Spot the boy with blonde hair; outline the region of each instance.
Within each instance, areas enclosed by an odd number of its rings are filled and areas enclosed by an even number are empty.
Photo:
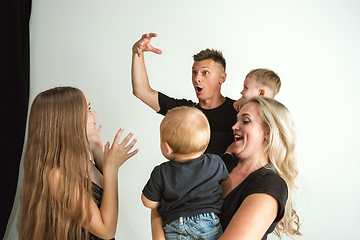
[[[259,68],[260,69],[255,69],[249,72],[246,77],[244,81],[244,86],[242,92],[241,90],[242,97],[233,104],[235,110],[239,111],[240,108],[243,102],[246,100],[256,96],[263,96],[267,97],[274,98],[276,94],[280,91],[281,83],[279,76],[273,71],[269,69]]]
[[[181,235],[186,236],[200,236],[201,239],[214,240],[218,239],[222,234],[222,229],[217,214],[220,213],[223,201],[221,197],[222,190],[220,183],[228,178],[228,172],[223,162],[219,156],[212,154],[204,154],[210,139],[210,128],[209,123],[205,115],[198,109],[194,107],[183,106],[174,108],[168,111],[161,123],[160,128],[161,151],[164,157],[170,160],[159,165],[154,168],[141,196],[142,201],[145,206],[152,209],[156,209],[161,215],[163,223],[163,228],[166,239]]]

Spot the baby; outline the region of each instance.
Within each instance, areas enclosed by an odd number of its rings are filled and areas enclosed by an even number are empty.
[[[222,160],[219,156],[212,154],[204,153],[210,140],[210,127],[206,116],[198,109],[194,107],[181,106],[168,111],[161,123],[160,128],[161,150],[164,157],[170,160],[159,165],[154,168],[141,196],[144,205],[149,208],[158,210],[161,215],[163,223],[163,228],[167,239],[173,237],[182,235],[187,236],[201,236],[201,239],[216,240],[222,235],[222,229],[217,214],[220,213],[223,201],[221,197],[222,190],[220,183],[228,178],[228,172]]]

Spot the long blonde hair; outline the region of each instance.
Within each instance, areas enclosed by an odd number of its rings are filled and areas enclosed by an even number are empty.
[[[89,224],[90,218],[89,210],[91,185],[87,166],[90,149],[86,131],[87,113],[86,100],[82,92],[78,89],[70,87],[57,87],[40,93],[34,100],[30,112],[28,126],[28,135],[24,163],[24,174],[20,198],[20,211],[18,224],[19,240],[77,239],[81,238],[81,223]],[[56,189],[59,199],[55,199],[54,194],[50,193],[49,174],[53,168],[59,169],[61,174],[59,182]]]
[[[270,130],[270,136],[266,151],[268,158],[268,162],[271,167],[279,176],[283,178],[287,185],[289,193],[285,208],[285,213],[283,218],[276,226],[275,234],[280,237],[280,233],[284,233],[291,237],[297,235],[302,235],[299,231],[300,224],[298,215],[294,209],[295,200],[294,199],[294,193],[297,188],[296,183],[298,174],[297,161],[296,138],[295,130],[292,118],[287,108],[281,103],[274,99],[265,97],[255,97],[244,103],[253,102],[259,104],[259,115],[264,126]]]

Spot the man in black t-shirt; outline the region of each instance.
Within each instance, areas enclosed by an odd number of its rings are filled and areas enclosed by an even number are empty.
[[[165,115],[167,111],[177,106],[195,106],[202,111],[208,118],[211,130],[211,137],[209,145],[206,152],[215,154],[224,153],[229,145],[233,142],[233,135],[231,127],[235,124],[237,112],[233,107],[234,100],[223,96],[221,93],[221,85],[225,82],[227,74],[225,72],[226,66],[226,62],[220,51],[207,49],[200,52],[194,56],[194,63],[192,67],[192,81],[198,100],[198,104],[186,99],[177,99],[169,97],[151,88],[149,82],[145,66],[144,57],[144,52],[149,51],[153,52],[157,54],[162,54],[161,50],[153,47],[150,43],[151,39],[158,34],[151,33],[149,34],[144,34],[141,39],[133,45],[132,64],[132,80],[133,94],[158,113]]]

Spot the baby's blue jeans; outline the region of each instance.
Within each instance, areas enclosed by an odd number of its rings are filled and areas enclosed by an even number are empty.
[[[188,240],[192,239],[203,240],[217,240],[223,233],[218,216],[213,213],[207,213],[189,217],[181,217],[167,224],[163,227],[165,234],[166,240]]]

